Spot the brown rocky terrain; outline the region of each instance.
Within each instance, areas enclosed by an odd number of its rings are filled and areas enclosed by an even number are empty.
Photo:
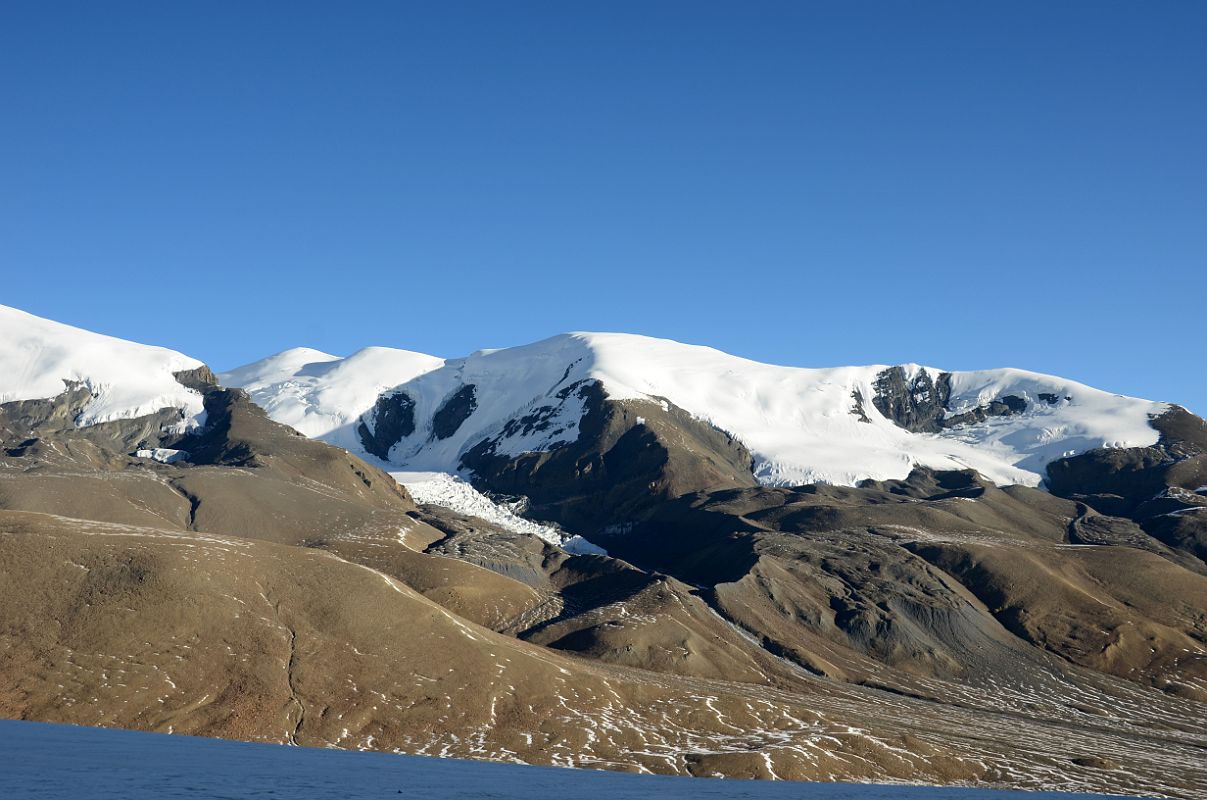
[[[601,402],[598,432],[559,456],[498,467],[498,491],[514,494],[531,480],[534,512],[587,522],[612,555],[572,555],[537,539],[432,506],[417,506],[389,476],[355,457],[272,422],[239,391],[215,388],[200,375],[207,425],[191,434],[164,434],[165,416],[74,427],[71,391],[52,401],[0,404],[0,676],[0,712],[5,716],[292,743],[699,775],[925,782],[1203,796],[1207,742],[1207,576],[1193,533],[1168,533],[1163,515],[1200,507],[1195,426],[1183,418],[1155,452],[1054,467],[1054,491],[993,486],[972,473],[916,471],[906,480],[842,487],[759,488],[740,471],[748,456],[722,434],[666,410]],[[128,455],[143,446],[171,447],[188,455],[170,464]],[[584,462],[606,481],[569,496]],[[1124,469],[1142,473],[1153,494],[1121,492],[1137,482],[1110,477]]]

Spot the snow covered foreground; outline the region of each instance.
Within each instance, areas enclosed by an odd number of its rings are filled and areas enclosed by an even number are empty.
[[[911,433],[880,413],[872,401],[884,365],[812,369],[768,365],[733,356],[711,348],[628,334],[574,333],[519,347],[480,351],[464,358],[444,361],[407,354],[402,365],[389,374],[355,362],[358,356],[340,361],[339,369],[325,369],[326,361],[297,365],[292,373],[278,369],[285,353],[220,376],[231,385],[245,385],[274,418],[298,427],[297,421],[332,420],[332,424],[299,429],[357,452],[364,452],[350,432],[350,420],[372,422],[373,391],[356,394],[355,403],[334,391],[342,382],[364,387],[390,384],[414,401],[415,430],[391,449],[390,462],[403,470],[459,473],[461,455],[484,439],[495,440],[495,452],[504,456],[546,450],[577,438],[585,402],[571,387],[584,380],[598,381],[609,398],[624,401],[670,403],[736,437],[755,455],[755,478],[767,485],[794,485],[815,482],[850,485],[864,479],[903,479],[916,464],[939,469],[975,469],[998,484],[1039,485],[1051,460],[1099,447],[1149,446],[1158,440],[1149,420],[1169,408],[1164,404],[1112,394],[1057,377],[1011,369],[952,373],[951,414],[959,414],[1011,394],[1028,402],[1025,412],[933,433]],[[433,431],[434,416],[451,398],[473,386],[475,408],[452,435],[442,438]],[[549,424],[538,428],[512,422],[542,409]],[[925,372],[934,380],[942,370],[908,364],[902,368],[911,379]]]
[[[575,554],[595,554],[606,555],[606,551],[579,536],[568,534],[555,527],[540,524],[525,518],[503,504],[497,503],[475,489],[467,482],[456,476],[441,472],[394,472],[390,475],[406,488],[417,503],[441,506],[461,514],[485,520],[511,532],[532,535]]]
[[[379,800],[398,797],[443,800],[492,797],[496,800],[563,800],[580,797],[605,797],[609,800],[738,800],[785,800],[800,798],[820,800],[1103,800],[1103,795],[870,785],[773,782],[649,776],[570,769],[497,764],[425,757],[302,748],[120,730],[0,720],[0,793],[8,800],[161,800],[165,798],[220,798],[280,797],[292,800]]]

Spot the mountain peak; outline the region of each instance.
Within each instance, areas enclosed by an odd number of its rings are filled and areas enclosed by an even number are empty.
[[[181,409],[188,424],[197,422],[203,412],[201,396],[177,381],[174,373],[202,368],[202,362],[166,348],[140,344],[88,331],[35,316],[11,307],[0,306],[0,402],[47,399],[60,395],[68,384],[81,384],[92,394],[76,421],[79,425],[88,425],[118,419],[138,417],[172,406]]]
[[[327,380],[355,382],[360,389],[339,409],[312,407],[309,411],[349,422],[363,417],[372,428],[371,410],[382,391],[405,396],[414,427],[391,446],[390,460],[407,468],[456,472],[466,468],[461,458],[472,448],[489,439],[506,453],[547,452],[575,439],[585,412],[584,400],[571,388],[585,382],[598,385],[609,402],[670,405],[736,439],[752,453],[756,480],[773,486],[820,482],[851,485],[865,479],[901,479],[916,465],[940,469],[975,469],[996,483],[1040,484],[1050,460],[1097,447],[1146,446],[1158,441],[1150,419],[1168,409],[1164,404],[1110,394],[1059,377],[1013,369],[952,372],[916,364],[809,368],[768,365],[708,347],[634,334],[583,331],[561,334],[528,345],[480,351],[448,362],[414,355],[384,357],[394,371],[351,357]],[[242,381],[271,413],[282,401],[268,383]],[[356,450],[356,438],[342,435],[332,440]],[[278,418],[296,426],[301,421],[282,412]],[[243,378],[238,371],[221,376],[226,380]]]

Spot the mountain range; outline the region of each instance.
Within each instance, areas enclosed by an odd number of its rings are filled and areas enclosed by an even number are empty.
[[[287,743],[676,774],[975,785],[1207,797],[1207,423],[1181,406],[1114,395],[1066,379],[1011,369],[954,372],[911,364],[808,369],[764,365],[702,347],[632,335],[577,333],[452,360],[375,346],[342,359],[303,347],[219,374],[185,354],[101,336],[0,306],[0,715]]]

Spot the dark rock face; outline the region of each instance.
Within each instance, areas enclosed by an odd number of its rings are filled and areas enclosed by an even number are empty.
[[[973,424],[983,422],[992,417],[1010,416],[1024,412],[1027,407],[1026,401],[1022,398],[1015,395],[1006,395],[970,411],[941,420],[940,425],[944,428],[951,428],[966,424]]]
[[[81,383],[65,382],[65,390],[54,398],[16,401],[0,404],[0,436],[7,440],[28,436],[40,428],[62,429],[75,427],[75,420],[93,398],[92,392]]]
[[[476,388],[473,384],[467,384],[449,397],[435,413],[433,417],[432,432],[436,439],[446,439],[453,435],[477,407]]]
[[[185,434],[171,444],[178,449],[188,450],[191,463],[202,465],[215,465],[249,467],[259,466],[261,456],[250,437],[239,435],[238,428],[242,411],[254,419],[259,408],[252,404],[246,392],[240,389],[216,389],[205,396],[206,424],[203,429]]]
[[[944,372],[934,381],[925,370],[909,380],[903,367],[895,366],[881,372],[874,385],[875,393],[872,402],[882,415],[911,432],[937,432],[943,428],[942,420],[950,397],[950,374]]]
[[[404,392],[394,392],[380,395],[368,416],[372,423],[371,430],[363,419],[358,425],[357,433],[366,451],[384,460],[388,460],[390,448],[415,431],[414,400]]]
[[[0,404],[0,440],[9,456],[37,455],[50,456],[53,449],[45,444],[52,441],[68,448],[92,447],[92,456],[102,460],[110,455],[124,454],[141,447],[172,447],[181,434],[174,432],[184,420],[184,412],[172,406],[137,418],[114,420],[81,428],[77,426],[78,417],[93,399],[93,394],[85,384],[65,381],[65,391],[51,398],[19,401]],[[218,384],[212,372],[206,365],[194,369],[174,373],[174,377],[183,385],[203,395],[216,389]]]
[[[1053,494],[1082,502],[1099,513],[1125,517],[1139,524],[1145,532],[1169,546],[1186,552],[1207,562],[1207,499],[1196,491],[1207,484],[1207,423],[1180,407],[1174,406],[1151,422],[1161,435],[1157,444],[1150,447],[1095,450],[1048,464],[1048,486]]]
[[[218,380],[210,368],[206,364],[194,369],[180,371],[173,373],[177,381],[187,387],[203,394],[208,391],[218,386]]]
[[[530,516],[556,522],[575,532],[585,533],[630,520],[641,510],[690,491],[754,485],[751,454],[735,439],[668,403],[608,400],[596,381],[584,381],[563,389],[559,396],[566,402],[583,403],[577,439],[543,451],[511,456],[500,453],[500,443],[508,436],[534,429],[543,430],[555,420],[557,407],[543,408],[509,424],[500,436],[477,443],[463,455],[461,465],[474,471],[477,488],[496,493],[528,497]]]
[[[1171,406],[1169,410],[1152,421],[1152,425],[1161,434],[1159,445],[1165,448],[1175,457],[1187,457],[1207,452],[1207,421],[1178,406]]]
[[[933,433],[963,425],[983,422],[992,417],[1008,416],[1023,413],[1027,407],[1026,399],[1015,395],[1006,395],[958,415],[948,416],[951,391],[951,373],[942,373],[934,380],[924,370],[910,380],[902,367],[892,367],[881,372],[875,383],[874,406],[886,417],[911,432]],[[1041,393],[1040,398],[1051,405],[1059,400],[1055,395]],[[856,397],[858,413],[862,413],[862,397]]]
[[[870,424],[871,420],[867,415],[865,408],[865,400],[861,391],[857,389],[852,392],[852,399],[854,404],[851,411],[852,415],[856,416],[859,421]]]
[[[1145,529],[1155,538],[1174,548],[1190,553],[1203,562],[1207,562],[1207,504],[1179,509],[1181,513],[1171,512],[1142,520]]]
[[[20,456],[38,454],[48,458],[70,459],[69,449],[75,448],[79,456],[86,447],[90,452],[90,457],[103,460],[116,453],[123,454],[141,446],[164,446],[177,435],[168,432],[184,420],[184,414],[180,409],[168,408],[137,418],[111,421],[80,428],[75,424],[80,414],[93,398],[91,391],[81,383],[67,383],[63,392],[53,398],[18,401],[0,404],[0,442],[9,456]],[[54,442],[67,448],[56,455]]]
[[[1047,468],[1049,489],[1058,496],[1081,500],[1102,513],[1130,516],[1140,503],[1160,492],[1165,484],[1165,473],[1175,462],[1162,446],[1116,449],[1099,449],[1051,462]]]

